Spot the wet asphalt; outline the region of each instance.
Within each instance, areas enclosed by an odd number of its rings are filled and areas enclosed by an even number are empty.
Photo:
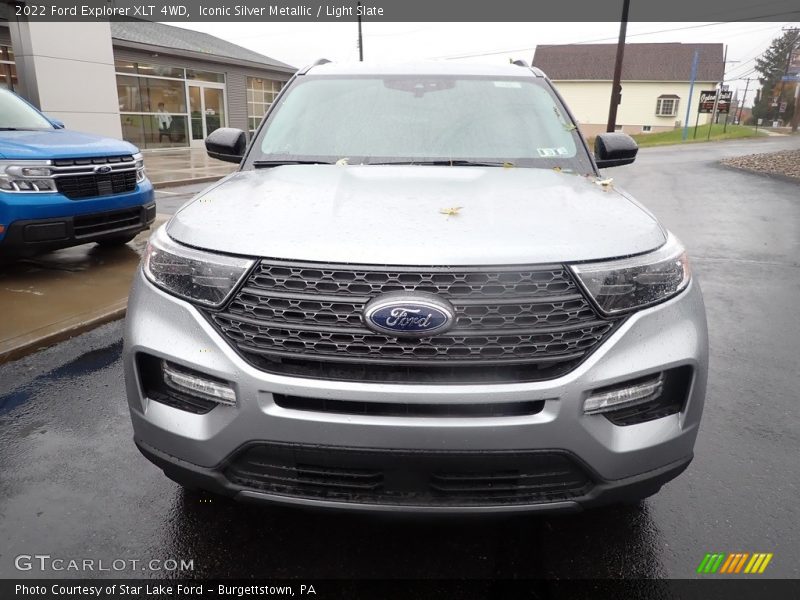
[[[800,335],[800,184],[729,169],[716,164],[721,157],[800,147],[800,136],[645,149],[634,165],[606,171],[651,210],[688,246],[707,303],[711,345],[711,361],[706,408],[693,462],[685,473],[640,506],[603,508],[576,515],[461,518],[380,517],[246,505],[182,492],[134,448],[122,383],[120,323],[112,323],[24,359],[0,367],[0,578],[74,576],[341,578],[692,577],[705,552],[774,552],[766,576],[800,578],[799,490],[800,410],[798,387]],[[103,560],[194,559],[194,571],[181,573],[127,568],[119,572],[16,571],[13,559],[20,554],[48,554],[54,557]],[[160,212],[172,212],[192,189],[161,195]]]

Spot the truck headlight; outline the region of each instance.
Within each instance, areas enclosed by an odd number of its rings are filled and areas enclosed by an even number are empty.
[[[0,190],[7,192],[52,192],[56,191],[55,181],[50,178],[51,174],[50,161],[21,160],[13,161],[0,161]]]
[[[137,183],[143,182],[146,178],[146,171],[144,163],[143,155],[140,153],[138,153],[132,156],[135,162],[136,170],[136,179]]]
[[[151,237],[145,252],[143,262],[144,273],[152,283],[167,292],[195,303],[211,307],[220,307],[256,261],[255,260],[197,250],[177,243],[168,236],[163,225]]]
[[[572,271],[603,313],[607,315],[613,315],[659,303],[678,294],[687,287],[691,277],[689,263],[685,250],[678,239],[669,233],[665,244],[653,252],[629,258],[600,262],[571,265]]]

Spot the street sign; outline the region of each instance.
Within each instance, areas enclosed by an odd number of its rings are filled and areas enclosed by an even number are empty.
[[[713,112],[716,97],[717,93],[716,90],[706,90],[700,92],[700,96],[698,112],[701,113],[709,113]]]
[[[779,109],[779,113],[783,113],[786,111],[788,104],[787,102],[782,102],[780,105]]]
[[[797,77],[800,76],[800,48],[794,50],[790,59],[788,67],[786,71],[786,75],[793,76]]]
[[[717,105],[717,109],[718,113],[728,113],[730,109],[731,99],[732,101],[733,91],[721,91]],[[713,104],[712,107],[713,110]]]

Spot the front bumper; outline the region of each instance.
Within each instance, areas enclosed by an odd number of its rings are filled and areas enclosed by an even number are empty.
[[[304,379],[268,374],[245,363],[194,307],[155,288],[138,271],[130,298],[126,323],[124,361],[126,386],[136,443],[145,455],[176,481],[244,499],[373,510],[443,510],[459,512],[521,510],[570,510],[652,493],[684,469],[690,461],[702,411],[707,373],[707,331],[702,297],[695,281],[675,299],[633,314],[575,370],[554,380],[492,385],[397,385]],[[559,453],[571,458],[591,479],[593,485],[567,499],[526,503],[434,506],[321,499],[271,493],[234,483],[225,471],[232,460],[253,443],[293,445],[300,449],[322,448],[438,455],[442,453]],[[583,415],[583,402],[592,390],[676,367],[691,367],[692,377],[681,412],[634,425],[617,426],[602,415]],[[139,353],[162,358],[234,384],[238,400],[237,407],[220,406],[205,414],[191,414],[145,397],[136,358]],[[275,402],[274,394],[353,401],[460,404],[542,400],[545,406],[537,414],[496,417],[409,417],[344,414],[284,408]]]
[[[156,208],[152,183],[146,181],[137,185],[136,191],[121,194],[76,200],[71,200],[61,194],[0,194],[0,223],[5,225],[0,241],[0,252],[5,255],[16,256],[25,256],[97,241],[110,237],[123,236],[147,230],[156,217]]]

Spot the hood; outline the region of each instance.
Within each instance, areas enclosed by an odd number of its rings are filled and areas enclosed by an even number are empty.
[[[108,138],[90,134],[61,129],[20,131],[0,131],[0,158],[11,159],[36,159],[41,160],[61,158],[76,158],[92,156],[108,156],[132,154],[138,152],[137,148],[130,143],[112,138]]]
[[[664,232],[653,216],[617,190],[600,187],[592,178],[550,170],[485,167],[292,165],[235,173],[186,204],[169,222],[167,231],[174,240],[196,247],[240,255],[314,261],[401,265],[490,265],[579,261],[630,255],[654,249],[666,242]]]

